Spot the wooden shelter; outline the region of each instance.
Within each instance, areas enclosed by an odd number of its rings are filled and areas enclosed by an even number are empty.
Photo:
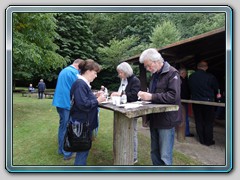
[[[226,52],[226,39],[225,28],[221,28],[202,34],[186,39],[173,43],[162,48],[158,49],[165,61],[169,62],[173,66],[177,68],[177,69],[181,67],[185,67],[189,70],[195,70],[197,62],[201,60],[207,60],[209,67],[208,72],[210,72],[216,76],[220,84],[221,89],[225,91],[225,86]],[[139,63],[139,55],[126,59],[125,61],[131,64],[138,64],[140,69],[140,79],[142,84],[142,88],[144,91],[147,87],[146,71],[143,65]]]

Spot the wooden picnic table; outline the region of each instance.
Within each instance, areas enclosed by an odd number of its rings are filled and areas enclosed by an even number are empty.
[[[143,116],[149,114],[170,111],[177,111],[179,107],[177,106],[179,105],[156,104],[143,103],[142,106],[136,108],[126,109],[123,107],[118,107],[114,105],[111,103],[103,103],[105,104],[100,104],[99,107],[110,110],[114,111],[113,143],[114,165],[132,165],[134,164],[133,155],[134,150],[133,149],[133,131],[134,133],[133,122],[134,118]]]

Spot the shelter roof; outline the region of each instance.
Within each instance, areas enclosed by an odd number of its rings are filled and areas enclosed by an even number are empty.
[[[209,67],[209,71],[216,75],[225,75],[226,59],[226,41],[225,28],[221,28],[202,34],[186,39],[173,43],[157,50],[161,53],[162,57],[172,65],[177,68],[183,66],[189,69],[195,69],[198,61],[203,60],[207,60]],[[124,60],[130,63],[139,64],[139,55]]]

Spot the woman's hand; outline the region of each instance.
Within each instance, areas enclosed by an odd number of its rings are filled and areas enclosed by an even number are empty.
[[[103,94],[101,95],[97,98],[98,103],[100,103],[106,101],[106,98]]]
[[[121,96],[121,93],[115,92],[114,91],[111,95],[111,97],[114,96]]]
[[[98,97],[103,96],[104,92],[100,90],[101,91],[97,91],[96,93],[96,97]]]

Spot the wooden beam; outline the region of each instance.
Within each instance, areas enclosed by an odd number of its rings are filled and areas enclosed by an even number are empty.
[[[216,106],[225,107],[225,103],[212,102],[206,101],[202,101],[190,100],[182,99],[181,102],[185,103],[200,104],[205,105]]]
[[[147,89],[147,82],[146,69],[145,69],[143,64],[139,63],[140,75],[141,89],[142,91],[146,91]]]

